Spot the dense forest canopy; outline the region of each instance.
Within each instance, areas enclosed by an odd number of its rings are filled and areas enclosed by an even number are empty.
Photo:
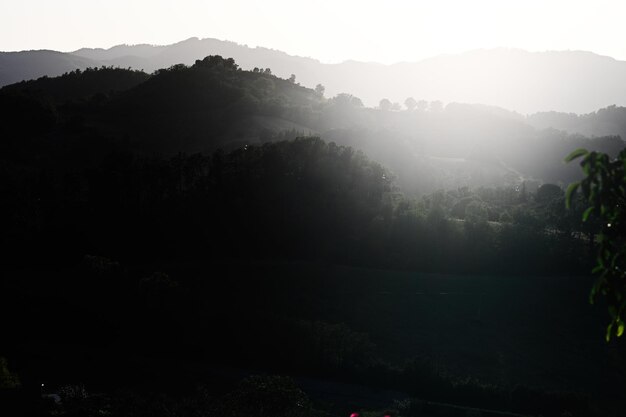
[[[5,120],[2,127],[9,157],[49,146],[48,138],[55,138],[54,152],[70,140],[90,148],[123,148],[146,155],[157,153],[169,155],[179,152],[213,152],[219,148],[231,150],[245,145],[314,134],[325,140],[363,150],[369,157],[386,166],[394,175],[403,192],[413,195],[422,195],[441,189],[489,186],[517,186],[523,182],[567,184],[581,176],[576,167],[562,164],[562,158],[572,149],[580,147],[616,155],[623,146],[623,141],[615,135],[599,136],[595,130],[591,139],[576,133],[568,134],[548,127],[568,129],[557,123],[543,123],[541,131],[533,127],[535,118],[526,119],[516,114],[492,107],[451,103],[446,106],[420,106],[402,111],[366,108],[358,98],[345,93],[326,100],[320,92],[299,86],[294,80],[284,80],[272,75],[269,69],[241,70],[233,60],[219,57],[207,57],[191,66],[177,65],[148,75],[137,71],[108,68],[71,73],[55,78],[47,78],[11,85],[0,90],[0,103]],[[37,140],[37,145],[22,137],[14,140],[16,134],[35,129],[29,140]]]
[[[607,232],[600,217],[586,217],[587,196],[564,193],[568,183],[585,177],[578,167],[561,161],[574,148],[585,147],[613,159],[625,145],[619,136],[594,130],[595,117],[619,117],[620,108],[610,108],[582,118],[588,134],[553,115],[524,116],[491,106],[406,100],[404,109],[389,100],[372,109],[348,92],[327,98],[323,84],[314,90],[298,85],[298,77],[279,78],[267,67],[244,72],[233,59],[210,55],[189,66],[178,64],[152,73],[112,67],[93,68],[10,85],[0,89],[0,219],[3,267],[8,274],[0,290],[12,296],[0,306],[3,317],[22,310],[22,324],[10,323],[4,332],[10,342],[0,356],[0,389],[31,391],[44,377],[57,376],[64,396],[63,413],[108,409],[113,416],[135,409],[138,415],[176,410],[175,415],[214,414],[245,415],[267,400],[267,410],[298,416],[331,415],[344,405],[320,411],[289,377],[236,377],[250,369],[316,378],[311,385],[335,381],[397,391],[433,401],[543,415],[605,415],[623,390],[624,352],[602,343],[603,320],[582,310],[600,234]],[[419,413],[420,399],[394,404],[395,414]],[[87,395],[77,380],[107,392],[99,397]],[[590,372],[604,373],[607,382],[597,386],[586,378]],[[597,367],[585,360],[590,354],[609,358]],[[508,325],[501,311],[514,316],[515,326]],[[153,402],[145,392],[166,392]],[[189,393],[201,380],[210,385]],[[566,370],[575,376],[563,383]]]
[[[142,72],[104,67],[11,85],[0,90],[3,122],[3,185],[13,205],[6,207],[6,242],[16,239],[15,252],[37,243],[43,250],[61,229],[65,245],[83,253],[99,253],[127,259],[139,247],[146,256],[183,256],[204,251],[262,256],[339,259],[351,263],[454,271],[505,270],[494,259],[517,262],[516,272],[575,270],[582,260],[575,248],[586,246],[581,236],[593,236],[593,231],[582,225],[576,213],[564,211],[563,183],[580,176],[575,167],[561,164],[562,157],[573,147],[582,145],[614,154],[624,144],[619,137],[587,138],[552,130],[537,131],[513,113],[489,107],[459,104],[402,110],[365,108],[359,99],[346,93],[326,100],[321,93],[273,76],[270,69],[241,70],[233,60],[211,55],[188,67],[180,64],[148,75]],[[524,262],[506,234],[533,240],[533,252],[523,251],[533,261]],[[322,137],[279,142],[315,133]],[[445,263],[450,256],[456,259],[454,266]],[[115,235],[128,237],[116,244]],[[64,245],[57,244],[54,250],[64,252]],[[369,162],[365,154],[383,165]]]

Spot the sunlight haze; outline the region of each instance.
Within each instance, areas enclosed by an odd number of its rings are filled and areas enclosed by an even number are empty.
[[[293,55],[308,56],[330,63],[351,60],[391,63],[418,60],[441,54],[458,53],[474,49],[500,47],[517,48],[533,51],[558,50],[585,50],[626,60],[626,28],[621,21],[626,12],[626,3],[619,1],[498,1],[494,0],[462,1],[331,1],[303,2],[272,0],[262,2],[234,0],[228,2],[184,0],[173,3],[160,0],[106,1],[65,0],[59,1],[30,0],[26,1],[3,1],[0,6],[3,23],[0,27],[0,51],[40,49],[71,51],[84,47],[108,48],[118,44],[170,44],[191,37],[224,39],[251,46],[261,46],[281,50]]]
[[[626,23],[626,0],[263,0],[0,0],[0,253],[0,416],[357,417],[515,416],[626,417]]]

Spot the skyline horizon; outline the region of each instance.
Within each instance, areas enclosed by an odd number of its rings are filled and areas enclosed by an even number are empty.
[[[105,48],[122,44],[168,45],[190,37],[227,39],[242,45],[260,46],[283,51],[291,55],[314,58],[325,63],[337,63],[350,60],[388,64],[400,62],[416,62],[430,57],[498,47],[520,49],[533,52],[570,50],[587,51],[619,60],[626,60],[626,46],[620,41],[626,34],[620,18],[626,13],[626,4],[616,0],[598,0],[592,4],[582,0],[554,0],[549,2],[534,0],[503,2],[496,0],[478,0],[471,2],[448,0],[437,2],[396,0],[385,4],[371,0],[319,1],[314,4],[289,0],[270,0],[260,3],[247,0],[233,0],[226,2],[207,0],[184,0],[174,3],[163,0],[111,0],[105,3],[81,0],[60,0],[53,3],[42,0],[30,0],[26,2],[2,2],[0,9],[4,24],[0,28],[0,51],[39,50],[74,51],[82,47]]]
[[[196,36],[192,36],[180,40],[168,43],[150,43],[146,42],[130,43],[117,43],[110,46],[91,46],[87,45],[74,49],[33,48],[29,49],[5,50],[0,50],[0,53],[14,53],[44,51],[58,52],[68,54],[73,54],[82,50],[100,50],[107,51],[119,47],[135,47],[144,46],[157,48],[162,47],[168,47],[190,41],[195,40],[199,41],[212,40],[223,42],[233,43],[239,46],[251,49],[262,49],[280,52],[295,57],[314,60],[322,64],[331,65],[335,65],[350,62],[355,62],[369,64],[377,64],[385,66],[391,66],[406,63],[417,63],[440,57],[453,56],[458,56],[483,51],[496,51],[501,50],[516,51],[533,54],[552,53],[587,53],[602,57],[609,58],[617,61],[626,62],[626,57],[622,58],[592,50],[584,49],[542,49],[536,50],[519,47],[505,46],[499,46],[472,48],[456,52],[444,52],[435,54],[412,60],[402,60],[391,62],[384,62],[373,60],[363,60],[356,58],[348,58],[338,61],[327,61],[316,56],[300,54],[288,51],[275,47],[264,45],[252,45],[228,39],[211,36],[204,37]]]

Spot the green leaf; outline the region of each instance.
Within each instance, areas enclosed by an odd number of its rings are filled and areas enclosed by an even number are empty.
[[[624,332],[625,324],[623,321],[620,321],[618,325],[617,332],[616,331],[617,337],[621,337],[622,336]]]
[[[570,162],[573,160],[582,156],[586,156],[589,152],[586,149],[582,148],[578,148],[569,154],[564,160],[566,162]]]
[[[616,306],[612,305],[610,305],[609,307],[608,305],[608,310],[611,317],[614,318],[617,316],[617,310]]]
[[[566,202],[566,208],[570,209],[571,205],[571,200],[572,196],[578,188],[580,186],[580,182],[576,182],[570,184],[567,189],[565,198]]]
[[[583,222],[587,221],[591,213],[592,213],[594,209],[593,205],[592,207],[587,208],[584,212],[582,216],[582,220]]]
[[[605,335],[606,342],[609,342],[610,340],[612,331],[613,323],[611,323],[607,326],[606,337]]]
[[[619,259],[620,255],[620,253],[615,253],[612,259],[611,260],[611,269],[615,269],[617,264],[617,260]]]

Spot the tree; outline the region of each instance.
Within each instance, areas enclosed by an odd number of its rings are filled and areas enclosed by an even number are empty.
[[[201,60],[196,60],[194,66],[198,67],[215,68],[222,68],[232,70],[236,70],[239,68],[234,59],[232,58],[226,58],[226,59],[219,55],[210,55]]]
[[[295,84],[296,79],[296,75],[295,74],[291,74],[288,80],[290,82]]]
[[[561,198],[563,193],[561,189],[558,185],[552,184],[546,183],[548,184],[542,184],[538,189],[535,197],[536,201],[543,204],[547,204],[556,199]]]
[[[388,111],[392,108],[392,104],[391,101],[386,98],[383,98],[379,103],[379,108],[384,111]]]
[[[441,101],[437,100],[436,101],[432,101],[430,104],[430,111],[433,112],[439,112],[443,111],[443,104]]]
[[[480,223],[488,221],[488,208],[486,204],[482,202],[476,200],[472,200],[465,208],[465,213],[464,217],[466,222],[475,223]]]
[[[341,93],[331,99],[330,103],[337,105],[339,107],[363,107],[363,102],[359,98],[347,93]]]
[[[323,97],[325,92],[325,87],[321,84],[317,84],[315,88],[315,91],[318,95]]]
[[[353,107],[364,107],[364,105],[361,99],[355,96],[351,96],[350,103]]]
[[[421,112],[425,112],[428,108],[428,102],[425,100],[419,100],[417,103],[417,110]]]
[[[0,389],[5,389],[16,388],[20,386],[19,378],[8,369],[8,364],[6,358],[0,356]]]
[[[611,159],[606,153],[590,152],[584,149],[576,149],[564,161],[569,162],[582,157],[581,163],[585,176],[581,181],[570,184],[566,193],[566,203],[569,208],[574,195],[580,190],[589,205],[583,213],[582,220],[586,221],[593,215],[600,219],[600,231],[598,237],[596,264],[592,272],[598,276],[590,292],[590,303],[594,302],[600,293],[606,297],[611,320],[607,327],[606,338],[608,342],[614,333],[618,337],[623,335],[625,329],[626,307],[626,149],[623,149],[615,159]]]
[[[414,111],[417,106],[418,103],[417,102],[413,97],[408,97],[405,101],[404,103],[408,111]]]
[[[219,414],[234,416],[244,416],[273,417],[278,415],[291,417],[304,416],[311,410],[311,402],[307,396],[295,383],[291,378],[280,376],[265,376],[253,375],[240,382],[238,388],[226,396],[223,405],[224,409]]]

